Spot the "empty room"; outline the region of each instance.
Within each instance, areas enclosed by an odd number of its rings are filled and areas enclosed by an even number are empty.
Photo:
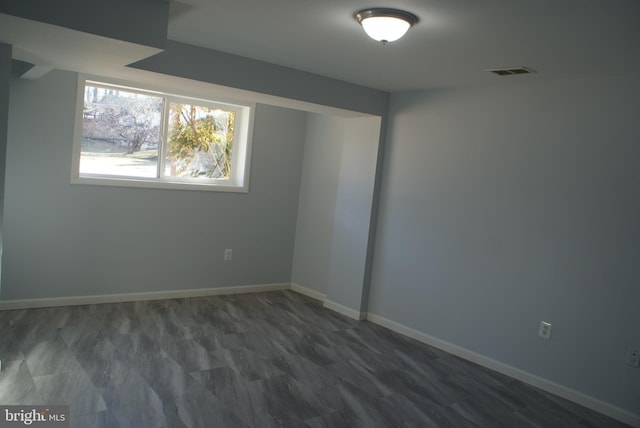
[[[0,10],[0,426],[104,428],[291,427],[613,428],[640,427],[640,2],[633,0],[504,1],[443,0],[390,2],[353,0],[312,2],[240,0],[2,0]]]

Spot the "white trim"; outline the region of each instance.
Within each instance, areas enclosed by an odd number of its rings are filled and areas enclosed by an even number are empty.
[[[308,287],[305,287],[299,284],[291,283],[290,290],[321,301],[324,307],[338,313],[358,321],[361,321],[367,318],[367,312],[359,312],[354,309],[352,309],[328,299],[326,294],[321,293]]]
[[[177,180],[154,178],[145,179],[138,177],[112,177],[86,174],[78,177],[72,177],[71,184],[78,185],[90,185],[120,187],[127,187],[153,189],[185,190],[218,192],[248,193],[248,186],[239,186],[219,184],[214,183],[215,180],[199,182],[190,182]]]
[[[366,313],[360,312],[337,303],[327,299],[324,299],[323,306],[328,309],[332,310],[348,317],[360,321],[366,319]]]
[[[574,402],[628,424],[633,427],[640,428],[640,416],[575,390],[485,356],[429,335],[404,325],[368,312],[366,320],[444,351],[511,377],[556,395]]]
[[[300,294],[302,294],[317,300],[323,301],[326,299],[326,295],[310,288],[306,287],[300,285],[295,283],[291,283],[291,290]]]
[[[209,296],[216,295],[222,295],[286,290],[290,289],[290,283],[277,283],[275,284],[269,284],[208,288],[180,290],[173,290],[146,292],[100,295],[29,299],[0,301],[0,310],[9,310],[81,305],[111,303],[151,300],[155,300]]]
[[[326,295],[310,288],[299,285],[295,283],[291,283],[290,290],[323,302],[323,307],[334,311],[353,319],[360,321],[366,319],[366,312],[360,312],[330,300],[326,299]]]

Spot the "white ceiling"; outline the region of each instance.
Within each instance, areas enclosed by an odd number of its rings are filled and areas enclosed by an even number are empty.
[[[632,74],[640,73],[640,0],[399,0],[391,2],[372,0],[183,0],[171,2],[170,39],[257,59],[389,91],[399,91],[448,86],[492,83],[499,79],[530,79]],[[357,9],[375,6],[400,8],[418,15],[421,20],[403,39],[385,46],[368,38],[352,16]],[[537,75],[498,77],[483,70],[510,66],[525,66],[537,71]]]
[[[630,74],[640,74],[640,0],[399,0],[385,2],[381,0],[170,0],[169,39],[265,61],[392,92],[464,85],[488,84],[516,79],[532,80]],[[0,14],[0,41],[14,45],[14,57],[38,65],[31,73],[35,79],[51,67],[81,71],[104,71],[152,54],[158,50],[67,30],[51,25]],[[370,39],[352,17],[354,12],[362,8],[375,6],[399,8],[417,14],[421,21],[398,41],[385,45]],[[489,68],[525,66],[538,72],[530,75],[499,77],[485,71]]]

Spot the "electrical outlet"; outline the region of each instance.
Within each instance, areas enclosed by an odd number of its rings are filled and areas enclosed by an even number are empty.
[[[627,364],[633,367],[640,368],[640,348],[635,348],[629,347],[628,349],[626,361]]]
[[[543,321],[541,321],[539,327],[538,336],[542,338],[543,339],[548,340],[550,339],[551,329],[551,323]]]
[[[232,249],[225,249],[224,254],[224,261],[231,261],[232,259]]]

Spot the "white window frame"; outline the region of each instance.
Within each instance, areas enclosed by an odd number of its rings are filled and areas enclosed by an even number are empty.
[[[79,75],[78,80],[71,178],[72,184],[169,189],[173,189],[247,193],[249,189],[249,182],[255,103],[223,99],[215,96],[215,90],[203,93],[202,90],[190,92],[188,88],[177,91],[167,90],[143,83],[118,80],[99,76]],[[86,84],[102,87],[117,88],[128,91],[165,98],[163,114],[166,114],[169,102],[183,102],[234,111],[236,113],[230,175],[228,179],[213,178],[165,177],[161,176],[149,178],[80,173],[80,166],[83,119],[84,93]],[[161,126],[161,140],[158,144],[158,172],[163,166],[167,148],[166,139],[166,130]]]

